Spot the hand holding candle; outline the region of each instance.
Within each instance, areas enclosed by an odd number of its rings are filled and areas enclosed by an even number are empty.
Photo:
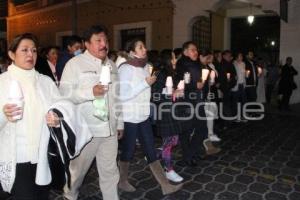
[[[184,90],[185,86],[184,80],[182,80],[178,83],[177,88],[179,90]]]
[[[215,82],[215,78],[216,74],[215,71],[211,71],[210,74],[210,82],[213,83]]]
[[[12,80],[10,84],[9,92],[8,96],[8,100],[9,104],[14,104],[15,106],[16,104],[15,109],[19,110],[19,111],[15,113],[13,111],[11,118],[12,116],[12,121],[18,120],[22,119],[23,115],[24,103],[24,98],[22,89],[18,81],[14,80]]]
[[[207,79],[209,72],[209,70],[207,69],[202,69],[202,77],[201,77],[203,82],[205,82]]]
[[[148,68],[150,75],[152,75],[154,67],[151,65],[150,64]]]
[[[231,74],[229,73],[226,74],[227,80],[230,80],[231,76]]]
[[[173,90],[173,81],[171,76],[168,76],[166,80],[166,84],[165,85],[167,90],[167,94],[170,95],[172,94]]]
[[[246,77],[247,79],[250,75],[250,70],[247,70],[246,73]]]
[[[261,76],[262,72],[262,68],[260,67],[257,68],[258,72],[258,76]]]

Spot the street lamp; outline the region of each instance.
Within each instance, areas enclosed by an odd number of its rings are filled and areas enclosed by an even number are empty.
[[[255,18],[253,14],[252,13],[252,4],[250,4],[250,13],[247,18],[247,20],[250,26],[253,24]]]
[[[247,18],[247,20],[250,26],[251,25],[252,25],[254,21],[254,17],[255,18],[253,15],[249,15]]]

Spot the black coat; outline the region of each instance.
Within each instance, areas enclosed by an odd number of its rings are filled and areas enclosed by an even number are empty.
[[[177,86],[177,82],[175,79],[175,74],[170,74],[164,69],[162,69],[159,74],[157,78],[157,80],[152,86],[152,102],[156,104],[157,108],[162,105],[161,109],[157,109],[157,113],[158,113],[156,121],[156,128],[158,135],[162,136],[163,138],[180,134],[182,129],[181,126],[180,122],[179,122],[173,118],[172,112],[172,108],[174,105],[174,103],[171,95],[168,95],[162,94],[163,88],[165,88],[165,84],[166,82],[167,76],[172,76],[173,80],[174,90],[175,90]],[[168,111],[160,112],[162,111],[160,110],[170,110]]]
[[[286,92],[290,92],[298,87],[294,81],[294,76],[298,74],[297,70],[292,66],[284,65],[282,68],[280,81],[279,82],[279,89],[278,93],[281,94],[285,93]]]
[[[39,57],[38,57],[35,67],[36,71],[37,71],[41,74],[48,76],[55,82],[56,82],[55,78],[48,63],[46,59]]]
[[[232,62],[229,62],[223,59],[221,63],[221,67],[220,67],[218,72],[219,76],[219,80],[220,86],[221,91],[225,94],[225,93],[229,93],[234,86],[236,85],[237,81],[237,76],[235,68]],[[227,73],[230,73],[230,78],[228,81],[227,77]]]
[[[248,77],[247,79],[246,77],[246,85],[255,86],[257,86],[258,82],[258,72],[255,61],[251,61],[247,59],[245,59],[246,71],[249,70],[250,72],[249,76]],[[254,72],[253,74],[253,70],[254,68]]]

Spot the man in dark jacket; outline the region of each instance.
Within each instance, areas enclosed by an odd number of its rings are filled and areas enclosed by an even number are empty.
[[[251,51],[249,51],[247,55],[245,60],[246,70],[250,72],[247,78],[246,79],[246,90],[247,102],[256,102],[257,96],[257,90],[258,76],[258,72],[254,58],[254,53]]]
[[[279,109],[290,110],[289,105],[290,98],[292,94],[292,91],[296,89],[297,87],[296,83],[294,81],[294,76],[298,74],[298,73],[292,65],[292,57],[287,57],[286,59],[286,63],[282,68],[281,73],[281,77],[279,83],[279,92],[278,90],[279,95],[282,95],[282,98],[280,102],[279,103]]]
[[[187,120],[181,120],[182,126],[182,134],[179,135],[179,137],[183,152],[183,159],[186,165],[191,166],[195,166],[197,165],[196,161],[197,155],[201,149],[201,145],[208,134],[206,118],[204,107],[205,96],[203,93],[204,84],[201,79],[201,75],[202,69],[201,65],[199,61],[197,45],[190,41],[183,44],[183,55],[178,61],[176,65],[177,79],[183,81],[185,72],[190,74],[190,82],[185,84],[185,97],[182,101],[191,105],[192,105],[192,109],[190,106],[178,106],[179,114],[182,117],[187,117],[192,115],[193,117]],[[197,112],[202,119],[198,119],[195,113]],[[190,140],[190,137],[194,130],[194,134]],[[209,147],[210,148],[212,147],[210,142]],[[203,105],[196,106],[200,103]]]
[[[220,65],[219,74],[220,89],[223,95],[222,101],[223,107],[224,108],[219,111],[222,112],[223,116],[228,117],[232,117],[232,107],[238,105],[232,105],[232,96],[233,94],[231,90],[236,84],[237,80],[236,75],[236,71],[234,66],[232,62],[232,55],[231,51],[227,50],[225,50],[222,54],[222,60]],[[222,128],[227,128],[229,125],[229,119],[224,119],[224,127]]]
[[[67,46],[66,50],[62,52],[62,53],[58,58],[58,60],[56,66],[56,73],[58,81],[60,81],[65,65],[71,58],[81,53],[82,45],[82,40],[79,36],[73,35],[74,36],[70,36],[67,40]]]

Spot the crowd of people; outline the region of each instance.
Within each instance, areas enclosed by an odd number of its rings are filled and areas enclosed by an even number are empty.
[[[42,151],[53,136],[51,132],[60,130],[64,137],[58,148],[63,157],[67,154],[77,155],[68,162],[63,162],[64,170],[69,177],[63,189],[65,199],[78,199],[79,190],[92,163],[95,158],[99,177],[99,184],[104,200],[119,200],[118,189],[128,192],[133,192],[137,189],[128,180],[129,167],[137,144],[141,146],[151,171],[160,186],[164,195],[180,190],[185,179],[174,170],[172,154],[175,146],[182,148],[182,162],[185,166],[194,167],[208,155],[218,154],[221,150],[217,145],[222,139],[222,131],[230,128],[233,123],[247,123],[247,121],[260,119],[260,112],[264,102],[269,103],[276,84],[278,83],[279,109],[289,110],[289,100],[296,85],[293,78],[298,73],[292,65],[292,57],[287,57],[285,65],[281,67],[281,74],[276,66],[271,64],[267,66],[260,60],[255,58],[253,51],[233,53],[229,50],[221,51],[211,51],[207,49],[199,49],[193,41],[187,41],[178,49],[165,49],[160,52],[147,50],[144,42],[138,38],[130,41],[125,49],[119,52],[109,51],[108,34],[104,26],[92,26],[80,37],[72,35],[67,42],[67,48],[61,53],[58,47],[52,46],[39,50],[37,39],[33,34],[27,33],[17,36],[9,46],[8,53],[11,63],[1,59],[0,92],[0,170],[0,180],[3,190],[9,192],[16,199],[47,199],[55,176],[49,157],[49,150]],[[81,139],[80,133],[75,139],[69,132],[79,132],[84,135],[92,134],[90,138]],[[76,125],[87,126],[89,129],[77,129]],[[159,150],[156,147],[156,141],[161,141]],[[79,122],[78,114],[85,120]],[[66,121],[67,116],[74,119]],[[156,140],[155,136],[159,137],[163,140]],[[65,114],[62,119],[61,113]]]

